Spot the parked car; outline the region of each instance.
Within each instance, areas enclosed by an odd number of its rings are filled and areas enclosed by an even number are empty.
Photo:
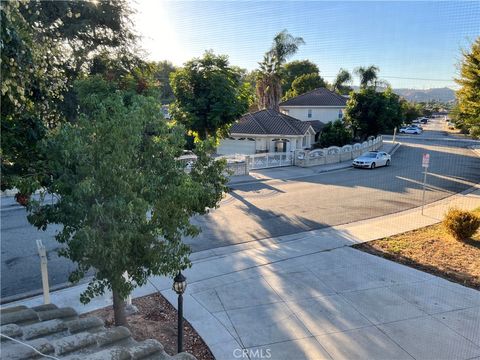
[[[360,168],[366,168],[373,169],[380,166],[389,166],[391,162],[391,157],[388,153],[384,152],[376,151],[370,151],[365,153],[359,157],[355,158],[352,163],[353,167]]]
[[[408,126],[410,127],[417,128],[421,130],[422,131],[423,131],[423,127],[420,125],[415,124],[412,124]]]
[[[428,122],[428,118],[423,118],[419,120],[421,121],[420,122],[423,124],[427,124]]]
[[[399,132],[405,134],[421,134],[423,130],[418,127],[408,126],[410,127],[402,128],[401,128]]]

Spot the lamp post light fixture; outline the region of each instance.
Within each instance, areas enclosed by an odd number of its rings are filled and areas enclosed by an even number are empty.
[[[177,348],[177,352],[179,353],[183,352],[183,294],[187,286],[186,277],[180,272],[175,276],[173,285],[173,289],[178,295],[178,331]]]

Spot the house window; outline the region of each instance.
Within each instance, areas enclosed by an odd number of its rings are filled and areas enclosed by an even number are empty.
[[[343,117],[343,113],[342,109],[339,109],[338,115],[338,119],[342,119]]]
[[[307,136],[304,136],[302,140],[302,146],[305,147],[307,146]]]
[[[312,118],[312,109],[308,109],[308,116],[307,114],[308,118]]]

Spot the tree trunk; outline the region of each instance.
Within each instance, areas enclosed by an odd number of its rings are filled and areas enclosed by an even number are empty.
[[[115,289],[112,289],[113,299],[114,318],[116,327],[117,326],[127,326],[128,328],[128,324],[126,316],[125,305],[125,301],[118,293]]]

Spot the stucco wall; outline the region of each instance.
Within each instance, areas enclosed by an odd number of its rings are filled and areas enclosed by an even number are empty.
[[[281,107],[280,110],[288,110],[288,115],[295,118],[303,121],[314,120],[318,120],[324,123],[327,123],[339,119],[338,115],[340,110],[345,109],[341,107],[322,108],[316,107],[318,108],[312,107],[291,107],[285,106],[287,107]],[[310,119],[308,116],[308,111],[310,108],[312,111],[312,116]]]
[[[380,148],[383,144],[383,136],[378,136],[377,138],[366,141],[362,143],[358,143],[353,145],[347,145],[340,147],[333,146],[328,148],[320,149],[316,149],[311,151],[307,150],[298,150],[295,152],[294,165],[301,167],[307,167],[328,164],[337,163],[354,159],[356,157],[367,151],[376,150]]]

